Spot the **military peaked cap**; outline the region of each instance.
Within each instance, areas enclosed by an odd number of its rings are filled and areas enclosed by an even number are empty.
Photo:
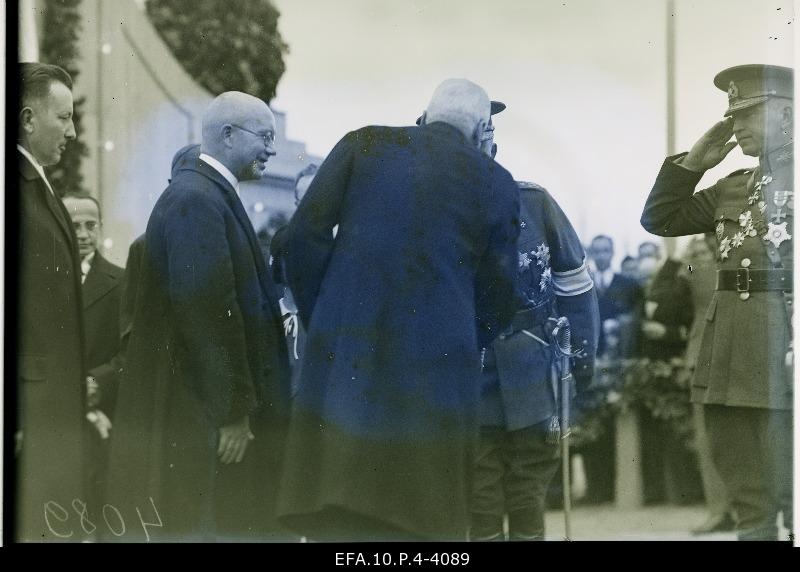
[[[717,74],[714,79],[715,86],[728,94],[728,108],[724,115],[729,116],[735,112],[767,101],[771,97],[793,99],[793,69],[774,65],[750,64],[732,67],[724,70]]]

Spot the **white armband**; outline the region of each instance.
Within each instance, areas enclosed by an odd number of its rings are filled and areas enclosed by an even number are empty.
[[[584,293],[590,290],[593,286],[593,282],[588,270],[585,258],[581,265],[577,269],[561,272],[552,271],[554,293],[559,296],[576,296]]]

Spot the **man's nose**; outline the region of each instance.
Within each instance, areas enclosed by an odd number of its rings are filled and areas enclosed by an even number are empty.
[[[66,134],[65,132],[65,137],[70,140],[72,140],[76,138],[76,133],[75,129],[74,122],[70,119],[68,128]]]
[[[76,231],[76,235],[79,239],[80,238],[88,237],[89,233],[87,228],[83,225],[77,225],[75,229]]]

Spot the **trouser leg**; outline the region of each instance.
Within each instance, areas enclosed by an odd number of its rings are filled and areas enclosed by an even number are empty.
[[[505,452],[508,464],[508,472],[505,479],[506,508],[509,516],[509,536],[511,540],[544,540],[545,530],[544,521],[545,503],[548,487],[559,466],[559,456],[560,452],[558,444],[547,444],[546,433],[549,422],[544,422],[516,431],[509,432]]]
[[[722,518],[729,510],[729,504],[724,484],[712,460],[711,450],[705,424],[704,405],[693,403],[693,417],[695,432],[695,439],[705,500],[711,517]]]
[[[777,509],[783,513],[783,525],[791,531],[793,523],[792,485],[793,471],[793,434],[792,411],[780,410],[764,410],[766,428],[764,441],[771,473],[773,477],[774,503]]]
[[[505,469],[502,453],[502,442],[505,432],[502,427],[481,427],[477,448],[472,482],[470,540],[482,541],[493,540],[504,540],[503,521],[505,510],[505,500],[503,490],[503,477]]]
[[[768,418],[761,409],[715,405],[706,405],[705,410],[706,424],[713,460],[725,484],[737,522],[737,532],[741,540],[775,540],[777,536],[773,470],[771,466],[770,455],[765,449],[771,447],[766,442],[765,422]]]

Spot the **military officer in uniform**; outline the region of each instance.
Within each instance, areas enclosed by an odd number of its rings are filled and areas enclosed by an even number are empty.
[[[548,487],[559,466],[559,443],[556,433],[558,408],[551,377],[552,351],[546,344],[550,344],[548,318],[567,316],[570,321],[573,347],[580,346],[584,351],[573,366],[573,373],[580,388],[588,386],[592,379],[599,327],[597,300],[582,244],[569,221],[550,194],[536,183],[519,182],[521,211],[518,250],[517,312],[511,326],[484,353],[480,417],[481,427],[473,478],[470,539],[475,540],[504,540],[503,520],[507,515],[509,540],[543,540],[545,500]],[[497,148],[493,141],[494,128],[490,122],[483,139],[482,150],[494,157]],[[492,101],[492,113],[500,113],[506,105]]]
[[[768,65],[742,65],[719,72],[713,83],[729,97],[725,118],[707,131],[687,153],[666,158],[646,203],[640,222],[648,231],[661,236],[682,236],[713,231],[716,235],[717,288],[705,314],[706,324],[692,384],[692,400],[703,404],[713,460],[730,494],[740,540],[778,540],[777,516],[782,510],[784,526],[792,530],[792,355],[793,139],[793,69]],[[738,143],[744,154],[759,158],[757,168],[737,171],[695,194],[694,190],[706,170],[718,165]]]

